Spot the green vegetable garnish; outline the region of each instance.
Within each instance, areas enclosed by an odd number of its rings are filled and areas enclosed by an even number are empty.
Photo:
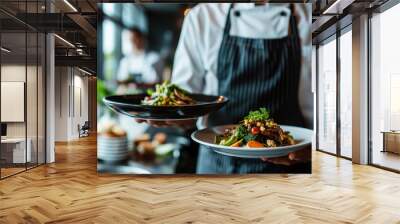
[[[195,103],[194,99],[193,99],[189,96],[190,94],[186,91],[174,84],[172,84],[168,81],[166,81],[161,84],[157,84],[155,87],[155,90],[150,90],[152,89],[147,90],[148,97],[146,97],[143,101],[142,99],[142,104],[146,105],[161,106],[165,106],[188,105],[193,104]]]
[[[152,89],[147,89],[146,91],[147,95],[151,95],[150,96],[154,93],[154,90]]]
[[[241,139],[247,134],[247,130],[246,129],[243,125],[239,125],[235,130],[234,134],[232,134],[229,138],[225,140],[226,139],[221,140],[220,145],[229,146],[233,144]]]
[[[245,135],[244,138],[245,142],[247,142],[251,141],[256,140],[257,136],[253,135],[249,133],[250,134]]]
[[[265,108],[261,108],[258,110],[254,111],[250,111],[248,115],[244,118],[245,120],[258,121],[264,121],[268,119],[269,117],[269,111]]]

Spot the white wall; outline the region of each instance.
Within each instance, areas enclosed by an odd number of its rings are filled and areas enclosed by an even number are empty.
[[[30,106],[36,108],[36,84],[36,80],[32,80],[30,76],[32,74],[36,74],[36,66],[29,66],[25,67],[25,65],[11,64],[1,65],[1,82],[26,82],[25,77],[27,70],[28,74],[28,84],[35,86],[34,88],[27,88],[27,106]],[[25,122],[7,122],[7,133],[8,137],[25,137]],[[30,131],[29,133],[30,128],[36,131],[36,123],[37,117],[36,113],[31,113],[33,112],[32,108],[26,110],[29,112],[27,113],[28,127],[28,138]],[[1,108],[1,110],[6,110],[9,108]],[[43,105],[37,105],[40,107]],[[36,112],[36,109],[34,111]]]
[[[76,139],[79,137],[78,128],[78,124],[83,125],[85,121],[88,121],[88,77],[83,75],[85,74],[75,68],[69,67],[56,67],[56,81],[55,102],[56,130],[55,141],[67,141]]]
[[[75,100],[80,100],[81,112],[81,114],[77,107],[75,107],[75,119],[73,124],[74,130],[75,131],[73,136],[77,138],[79,134],[77,129],[78,123],[81,127],[85,122],[86,121],[88,121],[89,114],[88,109],[89,105],[88,100],[89,95],[88,92],[88,76],[84,76],[86,75],[78,70],[75,70],[75,80],[74,85],[78,88],[80,88],[80,99],[76,97],[75,96]],[[76,103],[77,106],[80,103]],[[78,94],[77,93],[75,90],[75,94]],[[78,72],[78,76],[77,74],[76,72]]]
[[[68,119],[67,119],[69,115],[68,112],[69,107],[68,102],[69,98],[68,93],[69,92],[68,87],[69,81],[68,72],[68,67],[56,67],[55,70],[55,114],[55,141],[68,141],[68,124],[67,126]]]
[[[25,64],[23,65],[14,64],[10,64],[8,65],[2,65],[1,68],[1,81],[16,81],[25,82],[25,78],[26,70]],[[11,123],[7,123],[7,137],[25,137],[25,122],[9,122]],[[1,108],[1,110],[5,110],[8,108]],[[32,69],[28,66],[28,70]]]

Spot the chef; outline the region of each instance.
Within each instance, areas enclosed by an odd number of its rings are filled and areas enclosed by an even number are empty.
[[[231,100],[224,108],[197,121],[198,128],[227,124],[236,124],[250,111],[264,106],[270,110],[271,117],[280,124],[300,126],[309,126],[305,118],[312,118],[311,69],[311,4],[251,3],[211,3],[197,5],[185,17],[178,46],[176,51],[173,69],[172,82],[191,92],[215,95],[222,95],[227,97]],[[197,173],[203,174],[212,173],[225,174],[232,173],[311,172],[310,149],[303,149],[282,158],[245,159],[225,156],[201,146],[197,166]],[[186,129],[193,125],[193,120],[182,121],[156,122],[152,125],[176,125]]]
[[[141,84],[141,83],[152,84],[160,81],[161,73],[160,65],[162,61],[160,60],[160,56],[154,52],[150,52],[146,49],[146,45],[147,41],[145,32],[144,32],[138,28],[133,27],[125,33],[128,37],[130,49],[122,59],[120,62],[119,68],[117,76],[118,81],[132,81]]]

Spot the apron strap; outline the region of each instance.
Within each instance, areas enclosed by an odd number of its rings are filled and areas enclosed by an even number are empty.
[[[234,3],[231,3],[231,4],[228,11],[225,24],[224,31],[224,35],[223,33],[224,38],[227,36],[229,36],[230,29],[231,27],[231,23],[230,16]]]
[[[291,3],[290,6],[291,15],[290,22],[290,30],[292,35],[297,36],[298,36],[298,28],[297,19],[295,15],[295,11],[294,7],[295,7],[293,3]]]

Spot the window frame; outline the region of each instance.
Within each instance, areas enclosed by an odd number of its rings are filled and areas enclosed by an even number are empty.
[[[316,120],[315,118],[316,124],[316,151],[322,152],[327,154],[346,159],[351,161],[352,158],[342,155],[341,150],[341,130],[340,107],[341,100],[340,93],[341,70],[340,63],[341,58],[340,55],[340,37],[348,32],[352,32],[352,22],[347,22],[342,28],[337,27],[336,32],[330,35],[325,38],[320,40],[315,44],[316,46],[316,79]],[[325,44],[331,41],[336,41],[336,102],[336,152],[334,153],[324,150],[319,147],[319,133],[320,135],[319,124],[320,121],[319,116],[320,109],[319,94],[320,94],[319,87],[320,77],[319,72],[319,52],[318,50],[321,44]],[[344,20],[348,21],[348,18],[345,17]]]

